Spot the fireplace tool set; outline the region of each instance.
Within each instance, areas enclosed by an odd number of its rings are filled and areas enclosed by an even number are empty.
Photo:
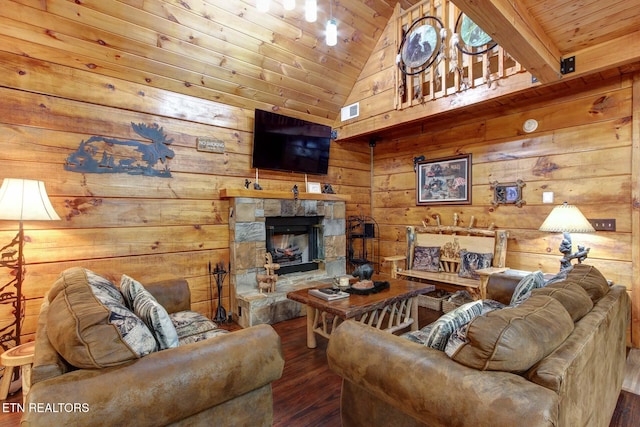
[[[218,305],[215,316],[213,319],[214,322],[219,323],[225,323],[227,319],[226,315],[226,311],[222,304],[221,300],[222,296],[222,287],[228,271],[225,270],[224,263],[220,262],[216,264],[214,269],[213,269],[210,261],[208,265],[209,273],[210,287],[212,287],[211,276],[214,275],[216,283],[218,292]]]

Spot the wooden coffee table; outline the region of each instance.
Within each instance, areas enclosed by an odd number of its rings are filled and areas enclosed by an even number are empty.
[[[434,290],[435,286],[418,282],[398,279],[382,278],[373,276],[373,280],[386,281],[390,282],[390,287],[377,293],[369,295],[351,295],[347,298],[333,301],[327,301],[308,294],[309,289],[316,288],[331,287],[330,281],[318,282],[312,287],[289,292],[286,297],[305,305],[307,312],[307,348],[316,348],[317,344],[315,334],[329,338],[332,331],[344,320],[352,319],[392,333],[410,326],[412,331],[418,330],[418,305],[417,296]]]

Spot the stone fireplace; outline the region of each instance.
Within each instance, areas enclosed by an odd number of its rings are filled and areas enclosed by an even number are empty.
[[[246,190],[223,190],[220,195],[230,199],[230,261],[231,313],[234,319],[242,328],[264,323],[272,324],[306,314],[299,303],[287,299],[286,294],[290,291],[316,285],[318,280],[326,280],[346,273],[346,230],[345,198],[334,195],[303,193],[295,200],[291,193],[281,192]],[[259,293],[256,276],[265,272],[265,254],[268,249],[274,261],[282,266],[276,272],[279,276],[275,292]]]

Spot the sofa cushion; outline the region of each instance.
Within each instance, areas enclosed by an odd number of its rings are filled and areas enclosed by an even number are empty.
[[[585,290],[578,285],[570,282],[557,282],[542,288],[532,290],[532,295],[548,295],[559,301],[565,308],[574,322],[578,321],[592,309],[594,305],[591,299]]]
[[[154,335],[158,343],[160,350],[177,347],[179,344],[178,335],[174,326],[165,308],[157,302],[153,295],[147,291],[141,283],[126,275],[122,275],[120,287],[129,307],[133,310],[136,315],[141,318]]]
[[[479,279],[479,276],[476,272],[476,270],[491,267],[493,257],[493,253],[483,253],[469,252],[465,250],[460,250],[459,254],[460,256],[460,268],[458,274],[461,277],[476,279]]]
[[[206,336],[212,336],[211,334],[225,333],[228,331],[217,328],[217,324],[198,312],[188,310],[180,312],[172,313],[169,316],[177,332],[181,345],[190,342],[194,342],[202,340]]]
[[[412,265],[412,269],[415,270],[433,272],[439,272],[440,256],[440,247],[425,247],[417,246],[414,250],[414,256]]]
[[[229,333],[230,332],[224,329],[217,328],[204,332],[192,335],[190,335],[180,339],[180,345],[184,345],[201,341],[213,338],[222,335]]]
[[[565,282],[569,282],[577,284],[585,290],[595,304],[605,295],[609,292],[609,284],[602,274],[594,267],[586,264],[578,264],[573,266],[573,267],[566,277]]]
[[[465,324],[454,331],[449,338],[444,351],[450,357],[457,352],[461,345],[467,342],[467,334],[468,324]],[[482,301],[482,310],[480,315],[485,315],[486,313],[504,308],[506,305],[496,300],[486,299]]]
[[[424,345],[439,350],[444,351],[450,336],[455,330],[463,325],[468,323],[475,317],[481,315],[483,306],[482,299],[464,304],[445,314],[433,323],[430,333],[425,340]]]
[[[156,350],[157,346],[155,338],[142,320],[127,308],[117,288],[106,279],[88,270],[78,267],[68,269],[61,273],[48,294],[50,304],[47,314],[47,335],[53,347],[70,364],[79,368],[100,368],[117,365],[139,358]]]
[[[472,320],[468,326],[466,337],[467,342],[461,345],[452,358],[461,364],[480,370],[508,371],[517,373],[526,371],[538,361],[549,354],[569,336],[574,326],[572,319],[560,302],[547,295],[533,295],[520,305],[493,311]]]
[[[525,301],[530,295],[532,290],[544,286],[545,282],[543,272],[539,270],[522,278],[517,285],[513,293],[511,298],[510,305],[518,305]]]

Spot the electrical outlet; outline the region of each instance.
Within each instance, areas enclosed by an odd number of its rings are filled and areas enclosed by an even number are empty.
[[[590,222],[596,231],[616,231],[616,220],[614,219],[589,219]]]

